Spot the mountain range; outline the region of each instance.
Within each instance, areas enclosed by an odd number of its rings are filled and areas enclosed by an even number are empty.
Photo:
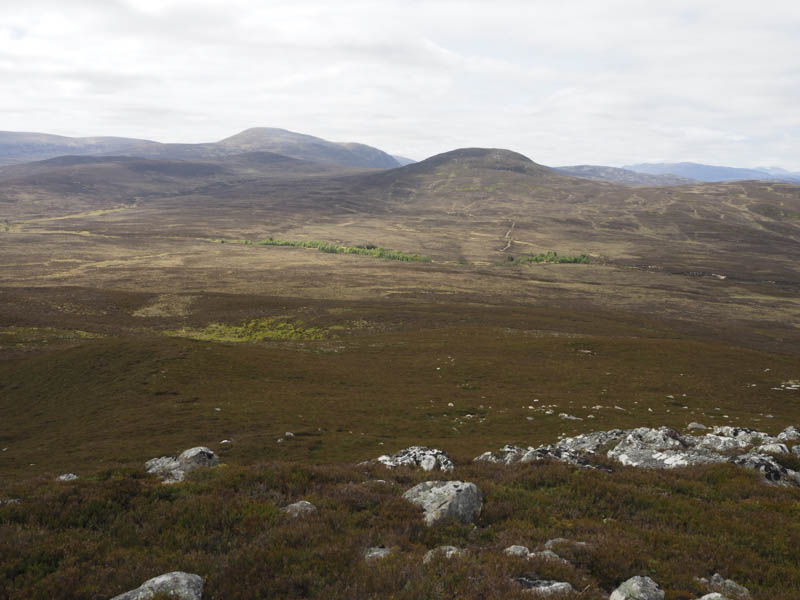
[[[749,169],[710,165],[690,162],[681,162],[679,163],[647,163],[627,165],[622,168],[624,169],[644,174],[657,175],[671,175],[704,182],[721,182],[751,180],[800,183],[800,173],[792,172],[777,168],[769,168]]]
[[[67,137],[48,134],[20,132],[0,132],[0,166],[48,159],[66,155],[81,156],[94,156],[113,155],[155,159],[182,160],[214,160],[250,152],[271,152],[292,158],[324,164],[363,168],[395,168],[407,163],[411,160],[401,157],[396,158],[379,149],[361,143],[342,143],[332,142],[316,137],[276,128],[251,128],[217,142],[192,144],[164,143],[147,140],[116,137]]]

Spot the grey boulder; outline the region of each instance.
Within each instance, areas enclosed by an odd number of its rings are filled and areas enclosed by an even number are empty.
[[[795,442],[800,441],[800,429],[795,426],[789,426],[783,430],[779,435],[778,433],[777,439],[783,442]]]
[[[138,588],[112,598],[112,600],[148,600],[157,595],[165,595],[178,600],[202,600],[203,580],[199,575],[176,571],[153,578],[145,582]]]
[[[446,471],[453,471],[454,465],[448,455],[442,450],[421,446],[413,446],[404,449],[390,456],[386,455],[381,456],[376,459],[378,462],[389,468],[394,468],[402,466],[413,468],[420,468],[425,471],[431,471],[435,470]]]
[[[59,475],[57,478],[58,481],[63,481],[65,482],[77,480],[79,478],[76,474],[72,473],[64,473],[66,474]]]
[[[317,507],[310,502],[303,500],[282,507],[280,510],[285,513],[294,518],[311,515],[317,512]]]
[[[465,550],[459,548],[454,546],[446,545],[429,550],[424,556],[423,563],[426,564],[433,560],[437,556],[442,556],[447,559],[463,556],[465,554]]]
[[[215,466],[219,464],[219,457],[207,447],[201,446],[188,449],[177,456],[165,456],[149,460],[145,464],[146,471],[162,478],[164,483],[175,483],[183,481],[186,474],[198,468]]]
[[[528,558],[530,552],[528,548],[524,546],[520,545],[511,545],[503,550],[503,553],[510,556],[516,556],[524,558]]]
[[[523,591],[528,592],[535,592],[540,597],[545,597],[558,594],[558,595],[574,591],[570,583],[551,580],[545,580],[524,576],[513,579],[523,587]]]
[[[622,583],[611,595],[609,600],[664,600],[665,594],[653,580],[645,576],[635,576]]]
[[[403,494],[403,498],[420,507],[424,510],[424,521],[430,526],[447,518],[453,518],[464,523],[473,522],[480,514],[482,509],[483,497],[478,487],[473,483],[458,481],[427,481],[414,486]]]
[[[392,553],[391,549],[385,547],[385,546],[369,547],[364,553],[364,559],[369,562],[382,559],[388,557]]]
[[[699,581],[706,587],[709,592],[718,594],[724,598],[728,598],[731,600],[750,600],[751,596],[750,591],[745,587],[730,579],[727,579],[718,573],[715,573],[711,578],[701,578]]]

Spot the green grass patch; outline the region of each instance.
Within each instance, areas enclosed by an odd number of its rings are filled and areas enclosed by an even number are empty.
[[[345,246],[329,242],[316,240],[305,241],[269,239],[257,241],[255,245],[313,248],[325,253],[340,254],[352,254],[384,259],[411,262],[431,262],[431,258],[423,255],[406,253],[401,251],[389,249],[371,244]]]
[[[201,329],[184,328],[164,331],[165,335],[209,341],[232,342],[247,342],[252,343],[273,340],[318,340],[327,337],[328,333],[326,329],[322,328],[305,326],[302,322],[289,322],[274,318],[258,318],[235,325],[214,322]]]
[[[556,252],[551,250],[546,252],[533,255],[527,255],[518,257],[508,262],[517,265],[523,264],[540,263],[571,264],[587,264],[591,262],[590,257],[584,254],[576,255],[560,255]]]

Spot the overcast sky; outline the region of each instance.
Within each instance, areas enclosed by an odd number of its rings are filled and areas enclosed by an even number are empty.
[[[547,165],[591,163],[617,165],[634,162],[687,160],[744,167],[774,165],[800,171],[800,0],[668,0],[497,0],[493,1],[445,0],[292,1],[246,0],[0,0],[0,129],[75,135],[115,135],[181,142],[215,141],[252,126],[281,127],[338,141],[359,141],[417,159],[462,146],[507,147]]]

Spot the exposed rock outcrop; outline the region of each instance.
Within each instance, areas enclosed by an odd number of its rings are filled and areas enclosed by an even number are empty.
[[[311,515],[317,512],[316,506],[310,502],[303,500],[282,507],[280,510],[285,513],[294,518]]]
[[[769,483],[780,485],[800,485],[800,474],[781,466],[770,454],[790,453],[787,442],[794,436],[797,428],[789,427],[777,437],[748,428],[721,426],[703,435],[683,435],[669,427],[600,431],[563,439],[554,444],[525,448],[507,445],[496,452],[485,452],[474,460],[508,464],[550,459],[580,466],[591,466],[594,459],[604,450],[608,457],[628,466],[659,469],[728,462],[759,471]],[[792,451],[800,457],[800,451],[796,445]]]
[[[538,579],[534,577],[522,576],[513,579],[523,587],[523,591],[536,592],[538,597],[546,597],[552,595],[561,594],[574,591],[574,589],[569,583],[549,580]]]
[[[215,466],[219,464],[219,457],[207,447],[201,446],[188,449],[177,456],[165,456],[149,460],[145,464],[145,468],[148,473],[155,474],[162,478],[164,483],[176,483],[184,480],[186,474],[198,468]]]
[[[472,522],[480,515],[483,501],[483,495],[476,485],[472,483],[459,481],[428,481],[416,485],[403,494],[403,498],[424,509],[424,519],[427,525],[432,525],[447,518],[453,518],[464,523]]]
[[[739,584],[731,579],[727,579],[718,573],[715,573],[711,578],[699,578],[700,583],[703,584],[710,593],[716,593],[732,600],[751,600],[751,594],[748,588]]]
[[[383,546],[369,547],[364,553],[364,559],[369,562],[382,559],[388,557],[392,552],[392,550]]]
[[[786,442],[796,442],[800,441],[800,428],[793,426],[789,426],[780,433],[777,437],[779,441]]]
[[[454,546],[445,545],[429,550],[424,556],[423,561],[424,565],[428,563],[436,557],[441,556],[447,559],[455,558],[463,555],[467,552],[465,550]]]
[[[426,471],[440,470],[441,471],[451,471],[454,467],[453,463],[447,454],[442,450],[421,446],[413,446],[404,449],[390,456],[386,455],[381,456],[376,459],[378,462],[390,468],[394,468],[402,466],[414,468],[420,468]]]
[[[622,583],[611,595],[609,600],[664,600],[665,594],[655,582],[648,577],[642,576],[635,576]]]
[[[176,571],[153,578],[145,582],[138,588],[112,598],[112,600],[148,600],[157,595],[165,595],[178,600],[202,600],[203,580],[199,575]]]

